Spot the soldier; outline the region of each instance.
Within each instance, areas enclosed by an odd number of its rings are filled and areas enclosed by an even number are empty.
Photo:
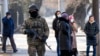
[[[36,52],[38,56],[44,56],[45,54],[45,43],[48,37],[49,33],[49,29],[47,23],[44,18],[40,17],[38,13],[39,11],[36,5],[31,5],[29,8],[29,10],[30,18],[26,20],[25,21],[23,26],[23,30],[22,30],[24,34],[27,34],[28,50],[28,52],[29,56],[36,56]],[[38,36],[35,36],[36,35]]]

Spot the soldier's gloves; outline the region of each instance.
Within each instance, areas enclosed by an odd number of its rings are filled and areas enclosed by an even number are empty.
[[[26,29],[24,33],[30,35],[34,35],[35,34],[33,30],[27,29]]]
[[[45,43],[47,39],[47,36],[43,35],[41,39],[42,40],[40,41]]]

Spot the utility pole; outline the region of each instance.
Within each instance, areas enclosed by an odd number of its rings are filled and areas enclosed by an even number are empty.
[[[60,0],[58,0],[58,10],[60,10]]]
[[[2,15],[3,13],[2,17],[4,17],[5,16],[7,11],[8,11],[8,0],[2,0],[3,5],[2,3],[3,6],[2,9],[3,7],[2,11],[3,11]],[[3,27],[2,26],[2,22],[1,25],[1,31]],[[2,20],[1,19],[1,21],[2,21]],[[2,34],[2,31],[1,32]]]
[[[7,11],[8,13],[8,1],[10,0],[3,0],[3,18],[6,14]],[[7,44],[8,46],[10,42],[7,38]],[[1,30],[3,28],[1,23]],[[2,31],[1,32],[2,34]]]
[[[93,14],[98,25],[99,27],[99,0],[92,0],[93,2]],[[97,39],[98,44],[97,47],[97,56],[100,56],[100,37],[99,36],[100,34],[98,34]]]
[[[4,17],[6,13],[8,10],[8,0],[0,0],[1,10],[2,11],[1,14],[2,14],[1,17]],[[0,18],[1,22],[0,20],[1,25],[1,29],[0,30],[1,30],[1,34],[2,34],[2,30],[3,26],[2,28],[2,22],[1,24],[2,20]]]
[[[3,3],[3,5],[4,9],[3,7],[4,13],[3,11],[4,15],[2,16],[6,16],[5,15],[8,10],[8,0],[4,0]]]
[[[61,12],[65,12],[65,8],[66,10],[65,5],[65,1],[67,0],[60,0],[60,10]]]

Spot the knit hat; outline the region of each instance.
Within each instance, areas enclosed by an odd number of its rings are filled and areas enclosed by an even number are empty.
[[[68,15],[65,11],[63,14],[62,12],[62,17],[66,19],[68,19]]]

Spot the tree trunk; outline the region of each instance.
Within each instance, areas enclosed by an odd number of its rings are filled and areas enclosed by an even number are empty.
[[[93,0],[93,14],[97,23],[99,24],[99,2],[98,4],[99,0]]]
[[[93,2],[93,14],[98,25],[99,27],[99,0],[92,0]],[[100,56],[100,37],[99,36],[100,34],[98,34],[97,39],[98,44],[97,49],[97,56]]]

